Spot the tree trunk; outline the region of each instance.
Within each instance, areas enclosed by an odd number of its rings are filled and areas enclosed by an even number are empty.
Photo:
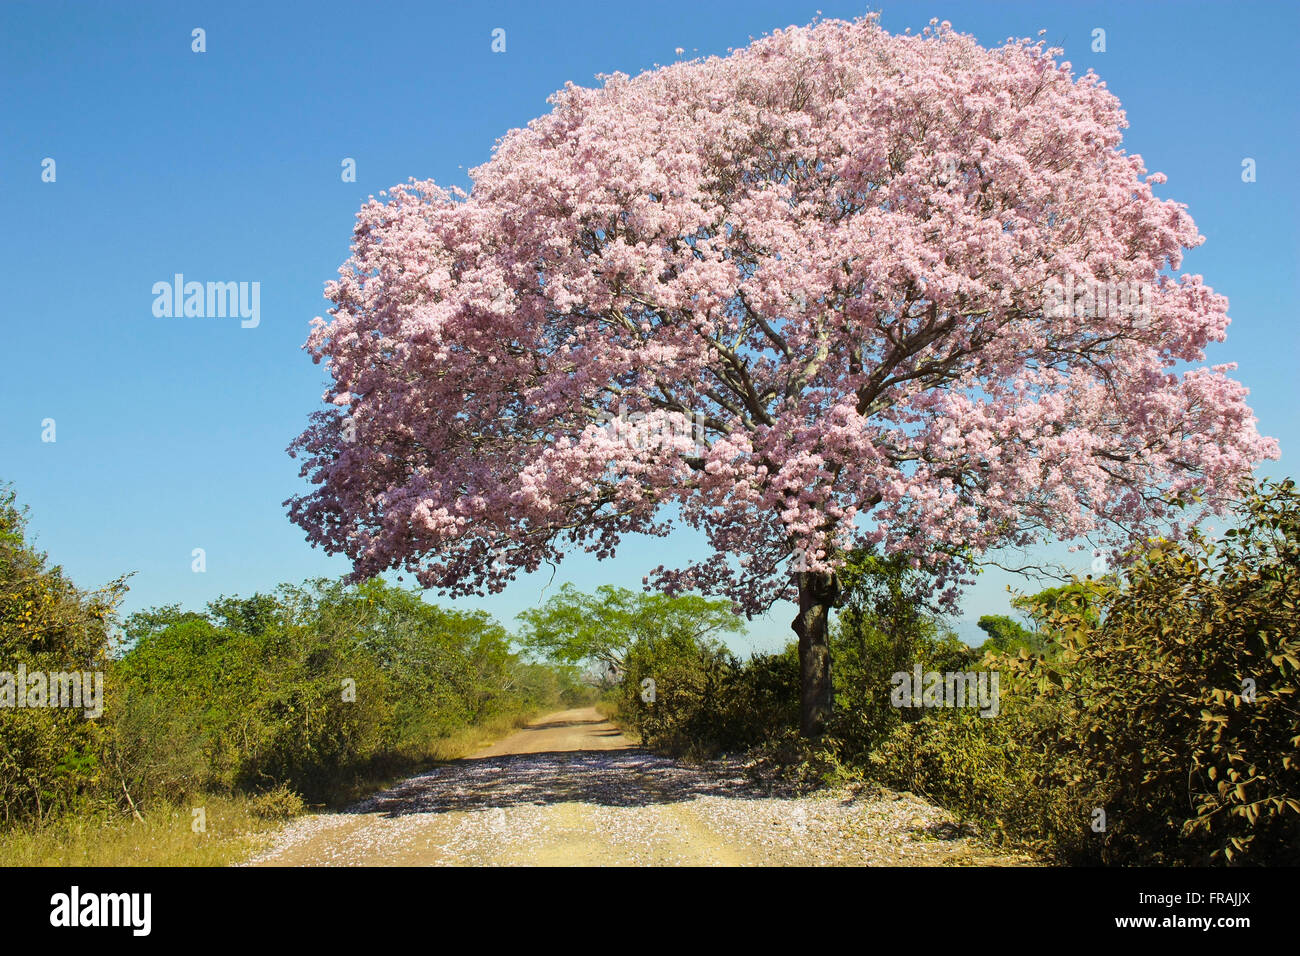
[[[832,711],[833,701],[829,639],[829,613],[838,593],[837,583],[831,574],[802,572],[798,576],[799,612],[793,623],[793,628],[798,637],[801,678],[800,709],[801,734],[807,738],[816,738],[823,733]]]

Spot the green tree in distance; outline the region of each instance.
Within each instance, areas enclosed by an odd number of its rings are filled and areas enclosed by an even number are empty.
[[[518,616],[524,626],[518,638],[527,650],[561,664],[595,663],[607,677],[623,674],[629,649],[641,641],[687,638],[696,642],[743,630],[741,619],[734,613],[729,601],[689,595],[670,596],[654,593],[644,593],[602,584],[593,595],[585,593],[567,583],[541,607],[525,611]]]
[[[978,626],[989,638],[979,646],[978,651],[1014,654],[1023,649],[1035,654],[1040,653],[1047,648],[1046,638],[1041,634],[1025,627],[1011,617],[1004,615],[986,615],[979,617]]]

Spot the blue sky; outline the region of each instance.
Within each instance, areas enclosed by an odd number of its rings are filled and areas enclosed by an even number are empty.
[[[1284,457],[1262,470],[1273,477],[1296,473],[1300,126],[1294,54],[1300,15],[1296,4],[915,2],[868,6],[817,2],[481,4],[54,3],[9,1],[0,7],[0,250],[10,284],[4,307],[0,427],[0,479],[14,482],[40,546],[87,588],[134,570],[126,611],[172,601],[196,607],[215,597],[347,570],[344,562],[311,549],[280,503],[304,487],[284,449],[319,401],[324,375],[300,350],[310,319],[326,310],[321,289],[346,256],[353,216],[366,197],[411,176],[467,185],[465,170],[485,161],[498,136],[547,110],[546,97],[569,80],[589,86],[600,72],[637,72],[686,55],[722,53],[774,28],[879,9],[886,29],[916,31],[936,16],[990,45],[1043,30],[1080,72],[1095,67],[1128,110],[1127,148],[1170,177],[1160,194],[1186,203],[1208,241],[1183,263],[1229,297],[1234,324],[1210,360],[1238,362],[1264,433],[1280,439]],[[646,571],[698,546],[683,538],[629,543],[613,562],[572,555],[554,577],[538,574],[478,603],[507,623],[567,579],[586,589],[607,582],[638,588]],[[260,325],[245,330],[237,319],[156,318],[151,287],[177,273],[199,281],[260,282]],[[993,572],[967,594],[958,631],[975,639],[974,618],[1006,610],[1009,575]],[[792,609],[779,608],[751,625],[749,646],[768,650],[786,642]],[[341,161],[356,159],[356,183],[341,181]],[[191,572],[191,551],[206,551],[207,572]],[[194,28],[206,30],[206,53],[191,52]],[[1241,163],[1256,161],[1257,182],[1242,183]],[[495,28],[506,30],[506,52],[490,50]],[[1090,50],[1095,28],[1106,30],[1106,52]],[[42,421],[55,419],[56,442],[42,442]],[[41,181],[45,158],[55,159],[55,182]]]

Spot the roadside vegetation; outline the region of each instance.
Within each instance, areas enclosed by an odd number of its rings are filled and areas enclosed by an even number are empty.
[[[700,633],[678,624],[640,632],[622,651],[620,669],[606,691],[607,709],[654,750],[704,759],[724,752],[749,754],[754,772],[775,785],[802,788],[872,783],[921,794],[975,824],[991,837],[1065,864],[1296,864],[1300,860],[1300,496],[1287,480],[1254,488],[1240,499],[1231,526],[1217,541],[1194,531],[1183,541],[1153,541],[1120,573],[1075,581],[1015,600],[1024,621],[998,616],[979,621],[989,639],[976,649],[957,639],[926,601],[925,572],[872,554],[856,554],[842,573],[844,592],[832,629],[835,714],[823,736],[807,741],[799,731],[797,647],[741,660],[721,642],[722,626]],[[967,706],[899,707],[891,696],[894,675],[918,668],[923,672],[996,673],[999,679],[996,717]]]
[[[573,666],[528,662],[513,647],[510,633],[486,614],[443,609],[423,602],[418,594],[374,580],[355,586],[322,579],[245,597],[222,597],[198,612],[167,605],[116,619],[125,578],[95,592],[81,591],[26,540],[24,513],[9,489],[0,498],[0,785],[0,857],[10,864],[196,864],[229,862],[244,855],[258,834],[311,807],[345,804],[390,781],[471,751],[549,708],[588,704],[596,694]],[[18,693],[38,704],[18,678],[69,672],[102,675],[102,713],[92,718],[89,694],[81,707],[53,706],[16,706]]]
[[[26,539],[24,514],[10,490],[0,496],[0,853],[8,864],[224,864],[245,858],[283,820],[317,807],[342,805],[399,778],[472,751],[545,710],[596,703],[653,750],[697,760],[742,753],[757,778],[782,791],[876,785],[917,793],[955,813],[995,841],[1068,864],[1275,864],[1300,862],[1300,495],[1291,481],[1253,486],[1220,536],[1151,541],[1119,573],[1073,581],[1013,601],[1019,615],[981,618],[987,641],[975,648],[959,640],[932,604],[926,569],[868,552],[849,556],[831,629],[835,708],[824,734],[810,740],[800,734],[798,648],[741,659],[723,641],[743,627],[727,601],[602,588],[589,595],[568,586],[521,617],[517,635],[482,613],[447,610],[378,579],[354,586],[321,579],[244,597],[221,597],[199,612],[168,605],[117,618],[125,578],[92,593],[78,589]],[[918,673],[997,675],[997,707],[899,705],[898,677]],[[70,707],[14,706],[19,673],[74,672],[103,673],[102,714]]]

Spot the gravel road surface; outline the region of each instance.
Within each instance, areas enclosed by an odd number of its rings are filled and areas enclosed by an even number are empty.
[[[841,792],[786,798],[767,795],[735,764],[692,765],[644,752],[592,708],[552,713],[476,754],[409,779],[345,811],[306,816],[289,823],[250,864],[276,866],[415,865],[1023,865],[1030,861],[980,844],[943,811],[912,795],[855,796]]]

